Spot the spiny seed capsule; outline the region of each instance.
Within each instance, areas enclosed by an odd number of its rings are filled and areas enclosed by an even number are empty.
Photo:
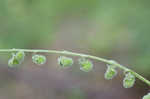
[[[84,58],[80,58],[82,59],[79,59],[80,69],[81,70],[85,72],[88,72],[92,70],[93,69],[93,65],[91,61]]]
[[[125,75],[125,79],[124,77],[123,84],[124,88],[129,88],[133,87],[133,86],[135,82],[135,76],[129,72],[126,74]]]
[[[21,63],[23,60],[24,62],[25,53],[22,51],[20,51],[16,53],[15,58]]]
[[[20,63],[15,56],[15,54],[13,54],[11,59],[9,59],[8,64],[9,67],[15,67],[19,65]]]
[[[46,61],[46,57],[42,55],[33,55],[32,57],[32,61],[36,64],[41,65],[45,63]]]
[[[150,93],[146,94],[148,95],[143,96],[143,98],[141,99],[150,99]]]
[[[61,67],[65,67],[63,68],[69,67],[73,65],[73,61],[72,58],[71,58],[64,56],[60,56],[58,59],[58,63]]]
[[[107,65],[107,69],[104,76],[105,79],[110,80],[114,78],[117,74],[117,70],[116,70],[114,65]]]

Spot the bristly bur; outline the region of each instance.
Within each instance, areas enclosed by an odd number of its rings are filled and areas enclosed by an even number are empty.
[[[107,63],[107,69],[104,76],[105,79],[110,80],[114,78],[117,74],[117,70],[114,68],[117,68],[113,65],[108,65]]]
[[[135,80],[135,76],[131,73],[129,72],[125,74],[125,78],[123,80],[123,87],[126,88],[130,88],[134,86]]]
[[[81,70],[85,72],[88,72],[92,70],[93,68],[93,63],[91,61],[84,58],[81,58],[77,61],[79,61],[80,69]]]
[[[60,56],[58,59],[58,63],[61,67],[65,68],[69,67],[73,65],[73,59],[69,57],[64,56]]]
[[[38,54],[32,56],[32,60],[35,64],[40,65],[42,65],[46,63],[46,57],[43,55],[36,55]]]
[[[25,54],[23,51],[19,51],[15,54],[16,53],[12,53],[12,57],[9,59],[8,64],[9,67],[16,67],[20,65],[24,60]]]

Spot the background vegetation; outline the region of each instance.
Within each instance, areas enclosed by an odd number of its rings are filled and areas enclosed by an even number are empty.
[[[150,2],[147,0],[115,0],[111,1],[103,0],[0,0],[0,48],[32,48],[37,49],[39,48],[46,49],[67,50],[100,56],[108,59],[112,59],[116,60],[122,64],[128,66],[149,79],[150,71],[149,73],[150,65],[150,49],[149,40],[150,34],[150,23],[149,19],[150,15]],[[122,86],[123,75],[120,73],[114,80],[106,81],[103,76],[107,66],[98,62],[94,61],[94,70],[89,73],[84,73],[78,69],[78,64],[75,64],[72,68],[66,69],[61,69],[57,64],[57,55],[47,55],[48,60],[45,66],[39,67],[32,63],[30,58],[31,54],[28,54],[24,63],[20,68],[15,69],[7,68],[7,63],[8,57],[5,53],[0,55],[0,98],[5,99],[70,99],[133,99],[139,99],[148,92],[149,87],[140,81],[138,81],[134,87],[130,89],[124,89]]]

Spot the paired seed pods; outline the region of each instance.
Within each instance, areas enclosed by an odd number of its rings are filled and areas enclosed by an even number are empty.
[[[77,61],[79,61],[80,69],[81,70],[85,72],[88,72],[92,70],[93,68],[93,63],[91,61],[84,58],[82,58]]]
[[[32,60],[35,64],[39,65],[42,65],[46,63],[46,57],[43,55],[34,55],[32,56]]]
[[[23,51],[20,51],[16,53],[17,54],[12,53],[12,57],[9,59],[8,64],[9,67],[16,67],[21,64],[24,60],[25,54]]]
[[[108,80],[110,80],[114,78],[117,74],[117,69],[116,71],[115,66],[111,65],[107,65],[107,69],[104,75],[104,78]]]
[[[130,88],[134,86],[135,81],[135,77],[132,73],[128,72],[129,73],[125,74],[125,76],[123,80],[123,87],[126,88]]]
[[[69,67],[73,65],[73,61],[72,58],[71,58],[64,56],[60,56],[58,59],[58,63],[61,67],[65,68]]]
[[[25,54],[23,51],[19,51],[16,53],[12,53],[12,57],[9,59],[8,64],[9,67],[16,67],[20,65],[24,60]],[[32,61],[36,64],[41,65],[45,63],[46,61],[46,57],[42,55],[33,55],[32,57]]]

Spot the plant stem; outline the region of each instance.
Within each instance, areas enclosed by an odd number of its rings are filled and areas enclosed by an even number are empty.
[[[68,51],[64,51],[50,50],[36,49],[0,49],[0,53],[5,52],[9,53],[10,52],[14,52],[21,51],[35,53],[39,52],[42,53],[46,53],[61,54],[66,55],[77,56],[81,57],[88,58],[96,60],[109,64],[114,65],[124,71],[126,71],[130,72],[137,78],[144,82],[148,85],[150,86],[150,81],[145,78],[139,74],[132,70],[116,62],[112,60],[109,60],[102,58],[90,55],[80,53],[76,53]]]

